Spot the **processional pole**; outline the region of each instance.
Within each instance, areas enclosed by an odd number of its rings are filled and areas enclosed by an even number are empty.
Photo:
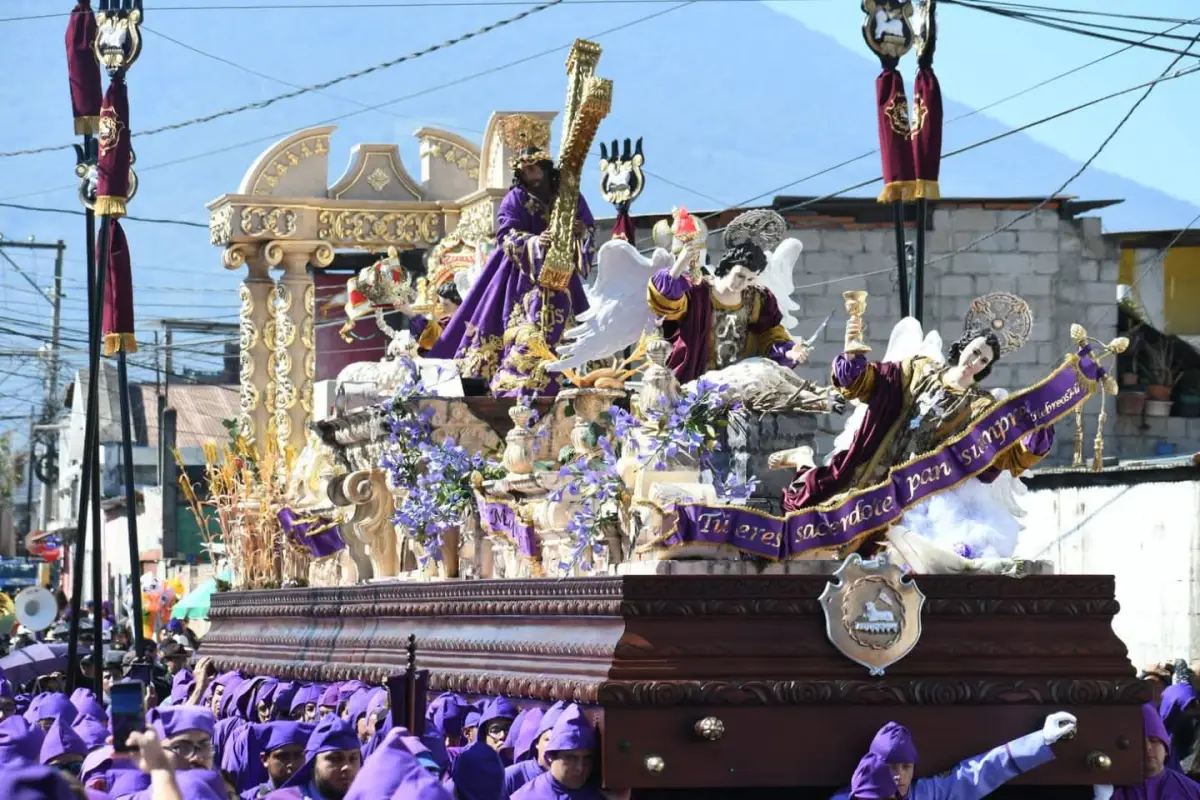
[[[103,579],[100,560],[102,535],[99,508],[99,362],[102,345],[107,355],[118,354],[118,389],[122,413],[122,440],[130,556],[130,573],[135,651],[140,659],[144,651],[141,610],[131,432],[125,351],[136,347],[133,336],[132,293],[128,247],[119,221],[136,189],[130,135],[126,71],[140,53],[141,0],[101,0],[98,17],[93,17],[87,0],[79,0],[68,29],[68,58],[77,129],[85,139],[77,150],[81,200],[87,208],[85,222],[88,239],[89,379],[73,580],[72,617],[68,648],[68,663],[76,664],[85,546],[90,509],[93,538],[92,576],[94,599],[94,674],[99,687],[103,669]],[[99,91],[98,64],[103,64],[111,79],[102,101],[81,109],[86,112],[95,107],[97,115],[85,114],[81,123],[77,94],[89,102]],[[96,214],[100,217],[99,232],[92,250]],[[91,36],[90,60],[81,45]],[[78,670],[71,668],[69,682],[73,690]]]
[[[65,40],[75,134],[82,136],[82,145],[76,146],[77,160],[76,172],[83,181],[80,194],[85,206],[85,239],[89,345],[95,341],[97,315],[95,309],[95,261],[92,247],[95,227],[93,203],[88,200],[89,164],[94,165],[96,144],[93,137],[98,132],[102,94],[99,66],[94,49],[97,36],[97,23],[88,0],[79,0],[70,15]],[[78,509],[72,567],[71,612],[68,643],[68,691],[73,691],[78,683],[78,637],[81,620],[88,510],[93,505],[98,518],[98,470],[94,468],[96,445],[98,351],[93,346],[89,351],[89,378],[85,415],[85,434],[82,454]],[[102,686],[103,659],[95,654],[102,653],[102,637],[99,628],[93,630],[93,677],[97,688]],[[93,524],[96,558],[99,550],[99,527]],[[94,606],[100,608],[99,587],[93,586]]]
[[[866,15],[862,28],[865,42],[879,58],[882,70],[876,81],[877,118],[884,187],[877,200],[892,204],[901,316],[912,316],[923,322],[925,227],[927,220],[929,199],[939,199],[938,176],[941,148],[942,110],[940,90],[932,69],[934,35],[934,0],[926,0],[920,9],[919,31],[915,34],[912,26],[913,4],[909,0],[863,0],[862,7]],[[920,68],[915,86],[911,116],[902,76],[897,68],[900,60],[915,43],[918,47]],[[916,240],[910,287],[905,230],[906,214],[905,205],[909,202],[916,202]]]

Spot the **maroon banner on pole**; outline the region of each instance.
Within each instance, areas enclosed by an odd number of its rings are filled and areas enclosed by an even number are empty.
[[[99,64],[93,50],[93,44],[97,34],[97,23],[89,0],[78,0],[76,7],[72,10],[66,31],[65,41],[75,135],[95,135],[98,131],[102,94]]]
[[[130,252],[125,234],[117,218],[111,217],[104,221],[108,228],[108,260],[106,266],[106,273],[102,322],[103,351],[106,356],[111,356],[123,351],[128,354],[138,352],[134,331],[134,315]],[[104,255],[98,251],[97,259]]]
[[[920,68],[914,86],[912,117],[912,150],[915,173],[912,188],[912,199],[940,199],[939,179],[944,115],[940,87],[933,70],[931,66]]]
[[[909,108],[902,75],[895,68],[885,68],[876,81],[877,108],[879,140],[884,187],[877,200],[882,203],[909,200],[911,196],[914,178],[913,150],[910,138]]]
[[[100,111],[98,138],[99,144],[97,167],[97,194],[94,213],[98,216],[120,217],[126,215],[126,204],[129,196],[132,155],[129,115],[128,92],[123,73],[118,73],[111,77]]]

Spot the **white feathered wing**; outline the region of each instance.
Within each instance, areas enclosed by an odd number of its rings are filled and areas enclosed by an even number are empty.
[[[767,265],[756,281],[762,286],[770,290],[775,297],[782,316],[781,326],[790,333],[799,322],[792,312],[798,311],[800,307],[793,297],[795,291],[793,278],[795,265],[803,250],[803,244],[798,239],[783,239],[768,256]]]
[[[604,244],[597,254],[597,278],[593,286],[585,288],[590,308],[576,316],[577,325],[565,331],[557,349],[560,359],[547,365],[547,370],[556,372],[583,367],[587,362],[606,358],[636,344],[643,334],[655,329],[656,320],[646,301],[647,283],[658,270],[670,268],[674,262],[671,254],[659,247],[650,258],[643,257],[635,247],[623,240],[613,240]]]
[[[1026,490],[1018,479],[1005,471],[991,485],[972,479],[953,489],[937,494],[907,511],[899,524],[946,550],[962,552],[964,544],[973,558],[1009,558],[1013,555],[1022,526],[1018,518],[1025,515],[1016,498]],[[943,363],[942,339],[936,330],[924,335],[920,323],[913,318],[905,318],[894,326],[883,361],[900,361],[918,355]],[[849,447],[865,415],[866,406],[856,403],[856,409],[837,438],[830,456]],[[1007,390],[997,389],[992,393],[1000,401],[1008,395]]]

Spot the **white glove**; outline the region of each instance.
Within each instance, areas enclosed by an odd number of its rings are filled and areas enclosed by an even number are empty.
[[[1046,719],[1042,731],[1043,735],[1047,744],[1052,744],[1075,733],[1077,728],[1077,719],[1071,713],[1060,711],[1049,715]]]
[[[1115,791],[1113,785],[1096,785],[1092,788],[1094,789],[1093,800],[1110,800],[1113,796]]]

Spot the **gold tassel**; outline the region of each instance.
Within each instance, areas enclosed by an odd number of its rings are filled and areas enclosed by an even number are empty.
[[[127,354],[132,354],[138,351],[135,335],[131,333],[109,333],[104,336],[104,347],[103,352],[106,357],[110,357],[123,350]]]
[[[116,196],[105,196],[98,196],[95,203],[94,213],[98,216],[105,216],[118,218],[126,215],[127,211],[126,203],[128,198]]]
[[[911,194],[909,199],[915,200],[920,199],[933,200],[937,200],[941,199],[939,182],[935,180],[919,179],[912,182]]]
[[[1084,434],[1083,403],[1075,409],[1075,424],[1074,443],[1072,465],[1073,468],[1079,468],[1083,466],[1084,462],[1083,445]]]
[[[914,186],[914,181],[895,181],[885,185],[877,199],[879,203],[905,202],[913,198]]]
[[[1094,449],[1092,469],[1096,472],[1102,471],[1103,465],[1104,438],[1103,431],[1107,419],[1106,400],[1106,387],[1102,381],[1100,388],[1100,400],[1101,406],[1098,418],[1098,423],[1096,435],[1094,439]]]
[[[98,133],[100,116],[97,115],[93,116],[85,116],[74,118],[74,130],[76,135],[83,136],[93,136]]]

